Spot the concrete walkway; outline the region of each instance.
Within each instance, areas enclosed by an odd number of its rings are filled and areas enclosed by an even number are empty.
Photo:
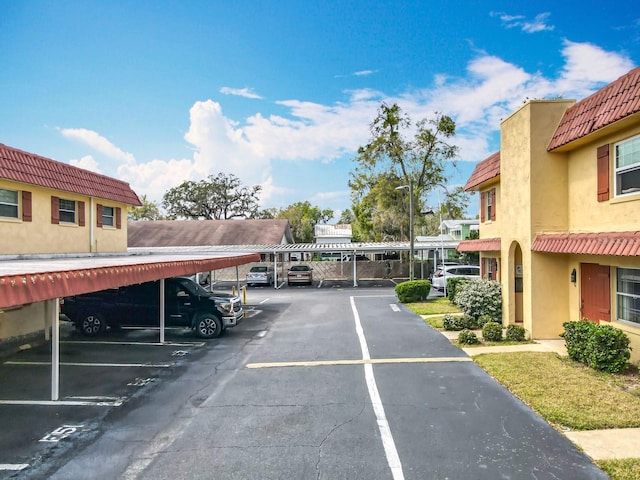
[[[640,428],[595,430],[583,431],[562,431],[568,438],[594,460],[601,460],[635,458],[640,458]],[[562,355],[567,355],[564,339],[554,340],[536,340],[536,343],[517,345],[463,348],[462,350],[471,357],[485,353],[533,351],[538,352],[552,352]],[[458,331],[442,331],[441,333],[451,340],[457,339]]]

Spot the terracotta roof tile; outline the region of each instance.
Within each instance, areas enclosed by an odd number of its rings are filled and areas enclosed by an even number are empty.
[[[494,251],[501,251],[501,238],[487,238],[483,239],[465,240],[460,242],[456,250],[460,252]]]
[[[548,147],[549,152],[587,135],[633,114],[640,112],[640,67],[629,72],[615,81],[567,109]]]
[[[481,184],[500,175],[500,152],[498,151],[477,164],[472,174],[464,187],[465,191],[471,190],[477,187]]]
[[[640,231],[633,231],[629,232],[572,233],[558,234],[541,234],[537,235],[531,248],[531,251],[551,253],[585,254],[594,255],[629,256],[636,256],[640,255]]]
[[[23,183],[114,201],[137,206],[141,205],[139,198],[126,182],[92,172],[63,163],[13,148],[0,143],[0,178]]]

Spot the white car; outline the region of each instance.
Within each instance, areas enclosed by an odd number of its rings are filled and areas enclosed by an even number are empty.
[[[471,265],[445,265],[444,267],[440,266],[434,275],[432,281],[432,287],[438,291],[444,291],[446,284],[447,278],[456,278],[460,277],[472,279],[480,279],[480,267]]]
[[[247,274],[246,279],[247,286],[259,284],[270,285],[274,284],[274,271],[273,267],[269,266],[253,266]]]

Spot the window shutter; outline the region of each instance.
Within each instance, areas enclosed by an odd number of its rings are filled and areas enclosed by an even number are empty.
[[[610,197],[609,186],[610,182],[609,175],[609,145],[607,144],[597,148],[597,196],[598,202],[608,201]]]
[[[121,229],[121,209],[120,207],[116,207],[115,209],[116,223],[116,227],[117,229]]]
[[[485,192],[481,192],[480,197],[480,212],[481,222],[485,221],[486,201],[486,194]]]
[[[490,191],[491,197],[491,207],[492,205],[491,212],[491,220],[494,221],[496,220],[496,209],[497,211],[496,204],[496,190],[495,188]]]
[[[85,202],[81,201],[77,201],[78,209],[78,225],[82,227],[86,226],[85,225]]]
[[[22,191],[22,218],[23,222],[32,222],[32,196],[31,192],[27,191]]]
[[[491,260],[492,264],[492,276],[491,280],[497,280],[497,258],[496,260],[495,258]]]
[[[96,224],[98,228],[101,228],[103,225],[102,219],[103,215],[103,207],[101,204],[97,204],[97,213]]]
[[[51,223],[54,224],[59,224],[59,198],[52,195],[51,200]]]

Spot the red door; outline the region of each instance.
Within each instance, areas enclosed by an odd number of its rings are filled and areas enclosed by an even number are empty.
[[[610,313],[610,268],[606,266],[584,263],[580,265],[581,275],[581,317],[597,323],[601,321],[605,321],[609,322],[611,320]]]

